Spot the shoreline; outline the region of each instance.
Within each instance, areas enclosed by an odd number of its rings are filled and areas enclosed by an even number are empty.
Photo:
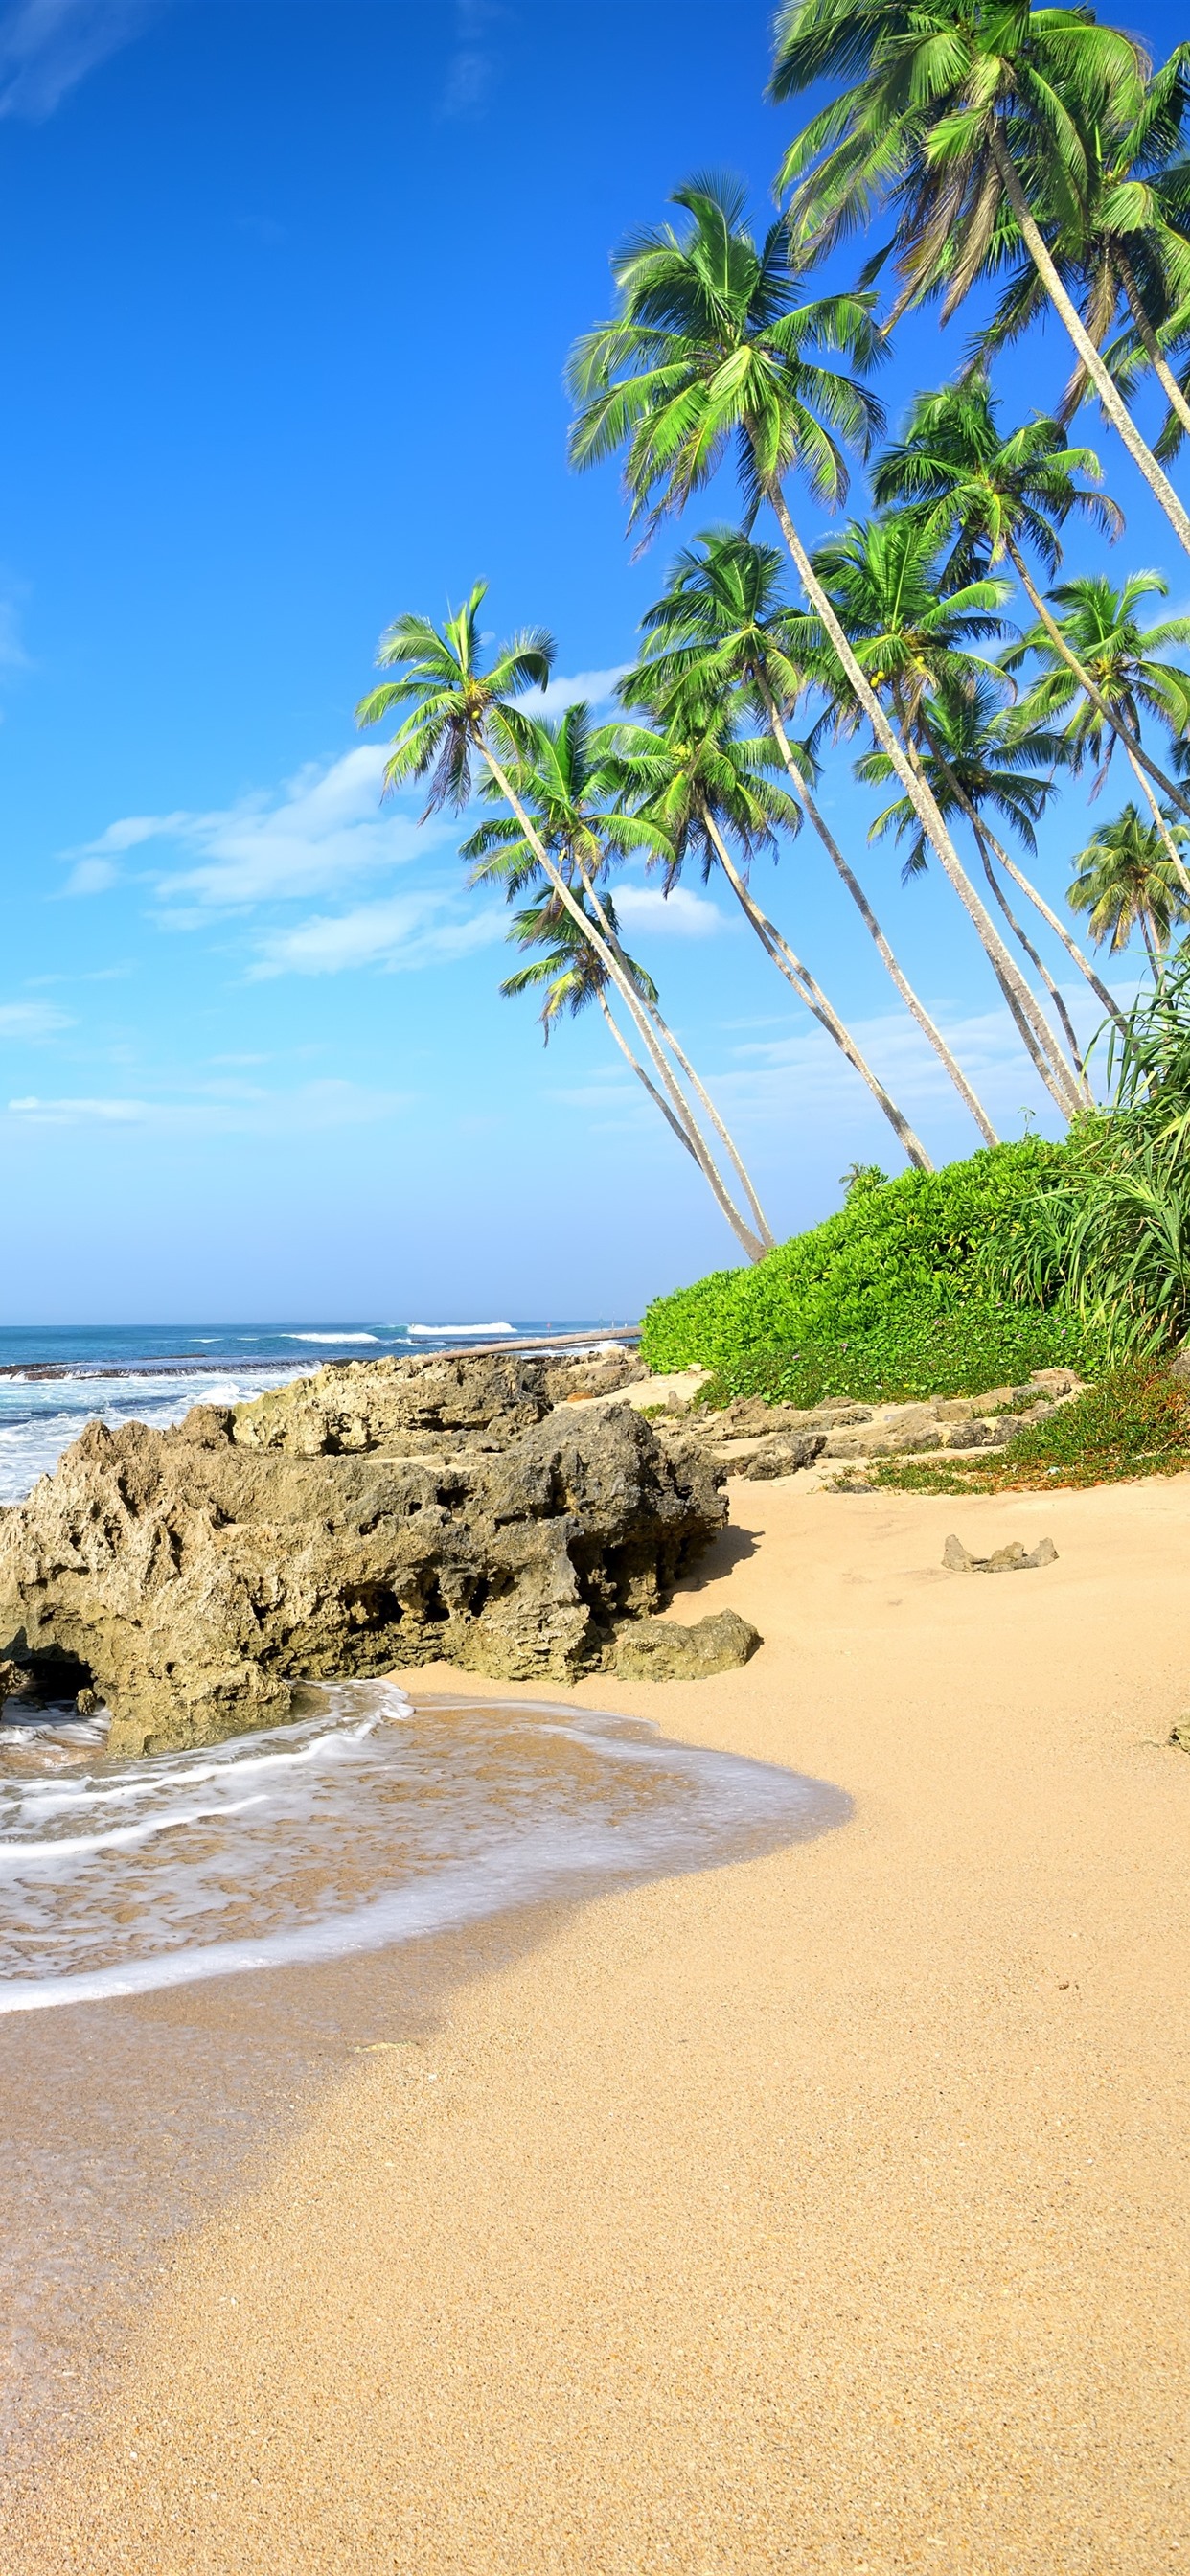
[[[177,2248],[151,2313],[136,2324],[100,2431],[47,2466],[9,2516],[8,2560],[25,2570],[416,2571],[416,2576],[634,2576],[636,2572],[973,2570],[973,2576],[1144,2576],[1183,2564],[1188,2513],[1186,2289],[1190,1762],[1163,1742],[1183,1705],[1190,1478],[1155,1483],[956,1500],[735,1485],[732,1526],[673,1604],[678,1619],[731,1605],[760,1626],[766,1644],[742,1670],[693,1684],[584,1683],[560,1695],[835,1782],[856,1800],[849,1824],[777,1855],[613,1895],[553,1918],[545,1940],[453,1991],[430,2031],[377,2046],[268,2159],[265,2174]],[[1052,1535],[1058,1562],[988,1582],[941,1569],[953,1526],[976,1552]],[[424,1667],[413,1688],[476,1690],[477,1677]]]

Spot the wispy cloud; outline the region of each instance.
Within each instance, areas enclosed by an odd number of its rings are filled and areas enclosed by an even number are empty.
[[[162,903],[188,917],[332,891],[369,873],[402,864],[432,848],[450,827],[420,829],[413,812],[380,804],[385,746],[372,744],[355,748],[329,766],[310,764],[278,791],[246,797],[227,809],[121,818],[90,843],[64,854],[75,862],[64,892],[83,895],[102,892],[116,882],[127,854],[140,850],[151,864],[137,872],[149,876]],[[170,865],[166,853],[172,850],[183,864]]]
[[[12,0],[0,15],[0,116],[38,121],[52,115],[65,96],[94,68],[133,37],[148,20],[148,0]]]
[[[298,1136],[382,1122],[409,1108],[409,1095],[328,1079],[281,1092],[241,1086],[214,1086],[196,1096],[159,1098],[88,1096],[49,1098],[33,1095],[9,1099],[8,1116],[24,1126],[103,1130],[130,1129],[168,1134],[235,1133],[268,1136]]]
[[[43,1041],[74,1025],[71,1015],[48,1003],[34,1002],[18,1002],[0,1005],[0,1038],[29,1042]]]
[[[498,0],[455,0],[455,43],[448,62],[441,112],[449,118],[464,118],[478,112],[490,92],[497,59],[490,32],[505,13]]]
[[[701,939],[722,934],[729,926],[714,901],[690,888],[677,885],[667,896],[660,887],[641,886],[626,882],[615,887],[616,910],[624,925],[636,932]]]
[[[285,974],[326,975],[371,965],[390,971],[409,971],[449,961],[501,939],[506,925],[502,914],[487,910],[464,916],[450,895],[430,893],[375,901],[338,916],[314,916],[265,940],[251,973],[253,981]]]
[[[629,666],[625,664],[607,668],[580,672],[571,676],[555,675],[543,690],[527,692],[518,702],[522,709],[535,718],[561,715],[572,702],[586,702],[594,710],[609,706],[613,700],[617,684]]]

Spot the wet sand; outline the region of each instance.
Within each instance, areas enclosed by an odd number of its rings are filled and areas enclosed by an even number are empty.
[[[851,1823],[786,1853],[553,1913],[546,1935],[456,1991],[434,2021],[365,2051],[262,2178],[181,2244],[95,2426],[8,2511],[5,2568],[138,2571],[638,2576],[638,2572],[978,2570],[978,2576],[1178,2569],[1190,2555],[1187,2461],[1190,1759],[1162,1742],[1189,1702],[1190,1479],[1081,1494],[943,1501],[736,1486],[732,1528],[684,1615],[734,1604],[767,1640],[743,1672],[692,1685],[585,1685],[575,1699],[653,1716],[669,1734],[775,1760],[839,1783],[857,1802]],[[942,1572],[942,1543],[952,1525],[975,1551],[1051,1533],[1056,1565],[992,1578]],[[457,1678],[438,1667],[415,1681],[442,1690]]]

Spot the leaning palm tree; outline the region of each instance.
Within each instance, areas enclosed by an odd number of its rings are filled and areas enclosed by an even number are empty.
[[[1183,335],[1190,302],[1190,236],[1183,134],[1188,104],[1187,65],[1190,49],[1179,43],[1166,63],[1146,81],[1139,103],[1133,95],[1121,117],[1108,112],[1082,122],[1078,139],[1083,166],[1077,192],[1064,191],[1046,214],[1046,168],[1036,167],[1038,221],[1062,279],[1079,301],[1086,329],[1122,396],[1148,371],[1157,377],[1181,436],[1190,425],[1186,392],[1168,363],[1166,349]],[[1046,299],[1041,279],[1027,253],[1020,260],[980,338],[984,350],[1000,349],[1043,312]],[[1080,358],[1061,402],[1062,417],[1069,419],[1088,390],[1088,372]],[[1121,339],[1103,347],[1117,313],[1126,320]],[[1153,453],[1163,459],[1167,443],[1163,434]]]
[[[900,290],[895,313],[936,294],[948,319],[976,284],[1022,245],[1106,412],[1188,553],[1190,517],[1133,419],[1089,331],[1046,237],[1046,220],[1078,232],[1095,192],[1095,158],[1087,137],[1106,121],[1121,129],[1142,115],[1151,65],[1134,39],[1096,23],[1086,8],[1030,7],[1027,0],[855,0],[788,0],[777,20],[773,96],[784,100],[833,75],[851,81],[850,89],[813,117],[785,154],[779,184],[792,192],[788,212],[795,255],[820,257],[879,204],[891,206]]]
[[[1049,596],[1060,612],[1057,622],[1071,654],[1060,653],[1051,640],[1048,621],[1029,632],[1003,655],[1004,669],[1014,672],[1030,655],[1039,669],[1020,711],[1021,726],[1048,725],[1069,710],[1063,733],[1067,756],[1076,769],[1092,758],[1099,764],[1093,792],[1098,793],[1106,779],[1117,743],[1121,744],[1174,870],[1186,873],[1179,845],[1138,755],[1142,716],[1156,717],[1179,745],[1190,723],[1190,673],[1164,657],[1168,648],[1190,643],[1190,617],[1178,616],[1144,627],[1136,613],[1147,596],[1165,596],[1169,585],[1158,572],[1131,575],[1117,591],[1103,575],[1085,575],[1055,587]],[[1090,675],[1094,694],[1079,693],[1070,666],[1071,657]],[[1190,802],[1159,772],[1170,799],[1190,814]]]
[[[1091,1103],[1083,1054],[1063,995],[1044,959],[1013,911],[998,872],[1017,878],[1020,873],[989,818],[993,815],[1035,853],[1037,824],[1055,792],[1054,770],[1061,748],[1046,736],[1023,737],[1006,733],[1003,710],[985,684],[923,700],[918,718],[922,760],[943,810],[960,814],[968,825],[995,901],[1049,996],[1065,1039],[1068,1060],[1085,1105]],[[878,839],[890,830],[911,845],[901,874],[907,879],[926,869],[928,856],[911,810],[902,797],[877,817],[871,836]],[[1123,1022],[1112,997],[1087,959],[1083,971],[1099,1003],[1123,1030]],[[883,754],[871,753],[856,766],[860,777],[874,781],[888,777]],[[1082,955],[1068,937],[1068,949]]]
[[[516,912],[508,936],[520,949],[540,952],[502,981],[498,990],[507,999],[529,994],[541,1000],[540,1021],[547,1046],[555,1025],[564,1017],[577,1018],[592,1005],[597,1007],[616,1046],[684,1149],[694,1157],[692,1140],[639,1060],[617,1022],[608,999],[609,977],[586,930],[581,931],[551,891],[537,902]],[[626,961],[643,995],[655,1004],[658,990],[645,969],[630,957]],[[619,938],[614,900],[608,893],[603,900],[603,916]]]
[[[1161,793],[1173,799],[1190,818],[1190,804],[1129,729],[1119,709],[1102,697],[1030,569],[1026,547],[1038,557],[1052,580],[1063,560],[1058,531],[1075,511],[1092,519],[1112,538],[1123,528],[1122,515],[1113,501],[1085,485],[1100,480],[1100,463],[1091,448],[1070,448],[1059,422],[1037,418],[1005,437],[986,376],[977,372],[917,401],[903,440],[884,450],[873,472],[873,493],[880,506],[907,505],[921,511],[933,529],[953,546],[942,578],[965,578],[1008,559],[1052,647],[1095,709]]]
[[[744,1195],[750,1220],[762,1241],[771,1242],[764,1214],[730,1133],[676,1037],[661,1017],[657,989],[621,951],[614,910],[598,889],[611,861],[642,852],[649,858],[668,858],[668,843],[654,825],[615,806],[608,793],[610,728],[591,729],[588,706],[576,701],[555,721],[519,717],[515,752],[508,765],[522,807],[531,818],[531,839],[513,813],[484,822],[462,845],[461,854],[472,866],[472,884],[497,879],[510,897],[541,878],[538,850],[544,844],[579,900],[587,930],[582,934],[573,916],[567,916],[576,937],[597,931],[637,994],[664,1050],[672,1057],[726,1151]],[[504,802],[502,792],[490,774],[484,792],[490,802]],[[697,1160],[697,1133],[685,1138]]]
[[[999,613],[1009,584],[996,578],[967,583],[947,594],[943,589],[928,525],[907,514],[856,525],[816,550],[815,565],[872,686],[887,702],[913,776],[927,791],[933,811],[940,811],[923,757],[919,712],[926,697],[959,694],[1000,678],[999,666],[976,648],[1003,635],[1004,621]],[[1061,1043],[966,872],[948,835],[947,875],[976,930],[1007,1005],[1038,1074],[1066,1116],[1076,1114],[1077,1089],[1066,1068]],[[850,733],[858,720],[854,702],[825,646],[815,675],[828,700],[828,721],[836,732]],[[888,762],[903,785],[904,765]],[[921,803],[908,799],[920,823]],[[887,756],[887,744],[878,737],[876,748]]]
[[[709,694],[693,680],[673,682],[655,699],[647,693],[656,676],[645,667],[621,683],[624,699],[658,718],[655,728],[641,723],[620,728],[614,766],[624,804],[664,833],[670,849],[665,891],[676,882],[688,857],[700,859],[705,879],[717,864],[769,957],[868,1086],[913,1166],[933,1170],[929,1155],[814,976],[759,906],[748,881],[751,861],[757,850],[774,847],[776,830],[797,831],[801,818],[796,802],[765,775],[775,756],[769,739],[742,736],[731,693],[721,687]],[[732,839],[740,846],[742,865],[732,853]]]
[[[641,1038],[672,1108],[687,1130],[707,1183],[750,1259],[759,1260],[770,1245],[743,1217],[683,1094],[643,998],[596,924],[590,923],[571,885],[528,815],[510,774],[530,723],[514,703],[526,690],[546,685],[554,655],[552,640],[540,629],[515,636],[485,669],[477,619],[487,587],[481,582],[440,631],[424,617],[408,614],[395,621],[382,638],[377,657],[381,667],[401,673],[369,691],[356,710],[358,724],[369,727],[396,712],[400,720],[383,776],[386,790],[416,777],[430,779],[426,815],[447,806],[460,813],[470,799],[476,761],[499,788],[562,907],[592,943]]]
[[[870,297],[832,296],[801,304],[783,227],[773,226],[759,247],[743,226],[744,194],[725,180],[703,179],[674,193],[690,219],[684,234],[666,225],[630,241],[612,263],[622,297],[620,316],[580,340],[572,356],[569,381],[580,408],[570,441],[573,461],[585,467],[627,448],[625,475],[633,520],[679,510],[707,482],[733,442],[751,514],[763,499],[770,504],[838,670],[887,755],[947,876],[964,903],[1003,983],[1016,980],[1025,1017],[1033,999],[962,865],[929,785],[873,685],[791,516],[783,485],[791,469],[803,471],[816,498],[834,507],[847,495],[847,473],[836,430],[866,450],[880,422],[879,408],[861,383],[824,362],[840,349],[861,365],[876,354]]]
[[[1140,930],[1155,982],[1159,978],[1174,927],[1190,920],[1190,902],[1153,825],[1145,821],[1135,804],[1128,803],[1113,822],[1100,827],[1074,862],[1076,873],[1067,894],[1072,908],[1087,915],[1090,934],[1099,946],[1107,944],[1114,953],[1126,948],[1134,931]]]
[[[791,787],[852,900],[902,1001],[939,1057],[987,1145],[997,1142],[996,1133],[975,1091],[897,959],[869,901],[816,800],[810,782],[816,767],[807,745],[794,746],[787,728],[807,678],[798,656],[798,619],[783,599],[779,555],[739,530],[713,530],[677,557],[666,593],[641,621],[648,641],[640,678],[644,697],[687,681],[706,694],[737,685],[769,727]]]

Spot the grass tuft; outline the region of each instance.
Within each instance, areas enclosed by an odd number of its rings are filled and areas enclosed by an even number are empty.
[[[861,1472],[865,1486],[929,1494],[962,1494],[1083,1487],[1190,1470],[1190,1387],[1149,1359],[1124,1363],[1072,1401],[1056,1408],[1050,1419],[1027,1429],[996,1453],[958,1453],[944,1464],[892,1458],[875,1461]]]

